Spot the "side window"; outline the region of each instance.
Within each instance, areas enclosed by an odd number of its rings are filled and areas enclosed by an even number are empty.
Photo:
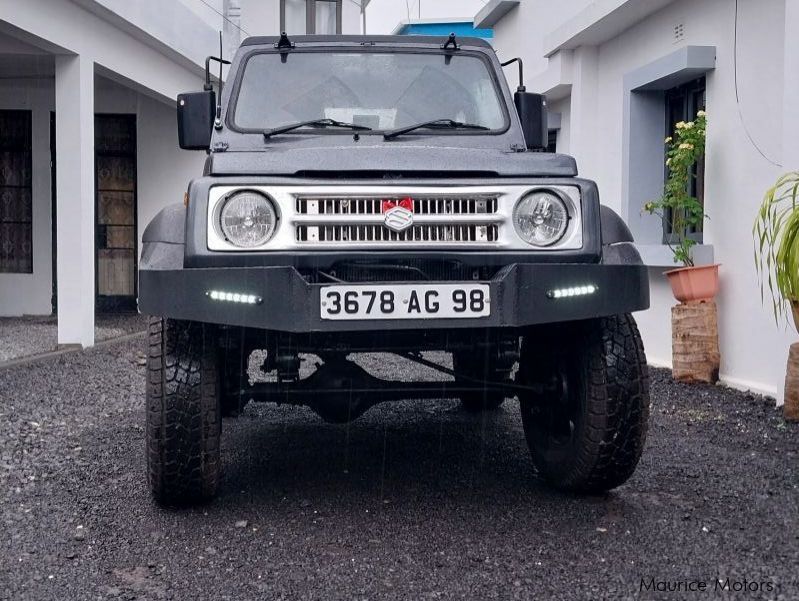
[[[667,90],[665,94],[666,112],[665,137],[673,135],[676,123],[683,121],[691,121],[695,118],[698,111],[705,109],[706,89],[705,77],[703,77],[686,84]],[[703,156],[694,168],[694,177],[690,183],[690,194],[698,199],[704,207],[705,158]],[[667,215],[668,219],[664,221],[664,243],[672,242],[673,234],[670,227],[671,216]],[[703,240],[701,225],[690,233],[691,238],[700,244]],[[667,168],[664,177],[668,176]]]
[[[316,34],[325,35],[341,34],[342,24],[342,0],[280,0],[281,31],[285,31],[290,35]]]

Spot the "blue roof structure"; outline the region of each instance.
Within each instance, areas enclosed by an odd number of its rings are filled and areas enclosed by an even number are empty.
[[[462,37],[477,37],[488,40],[493,39],[493,30],[489,28],[475,28],[472,20],[445,19],[425,20],[417,20],[403,21],[394,29],[393,34],[398,35],[424,35],[447,36],[452,33]]]

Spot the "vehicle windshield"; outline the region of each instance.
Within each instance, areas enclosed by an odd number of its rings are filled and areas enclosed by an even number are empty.
[[[254,54],[246,63],[234,111],[234,124],[238,129],[259,131],[315,119],[328,119],[365,126],[377,132],[405,127],[429,121],[450,119],[454,121],[482,126],[490,130],[504,129],[505,119],[499,94],[488,67],[480,57],[459,54],[394,52],[390,53],[362,52],[293,52],[283,56],[276,53]],[[452,134],[484,135],[490,131],[474,129],[451,129]],[[353,135],[349,129],[324,129],[325,133]],[[299,128],[290,133],[320,133],[319,129]]]

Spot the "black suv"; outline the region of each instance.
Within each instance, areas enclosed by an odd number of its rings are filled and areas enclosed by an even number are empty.
[[[149,481],[156,500],[173,505],[211,498],[219,485],[221,417],[237,415],[250,400],[310,405],[325,421],[349,422],[378,402],[412,398],[459,398],[466,411],[496,410],[506,398],[518,397],[527,441],[539,474],[556,488],[581,492],[603,491],[622,484],[633,472],[645,441],[649,407],[647,368],[641,340],[631,313],[649,307],[648,278],[628,228],[614,212],[601,205],[595,183],[578,177],[572,157],[543,152],[547,139],[545,99],[519,86],[512,94],[494,50],[483,40],[408,36],[306,36],[248,38],[236,53],[219,103],[208,77],[205,91],[178,97],[178,125],[181,147],[209,151],[204,173],[190,183],[184,204],[163,209],[143,234],[139,307],[150,319],[147,395],[147,452]],[[450,375],[444,382],[399,382],[376,378],[352,361],[352,353],[391,352]],[[270,381],[251,382],[250,355],[258,349]],[[425,351],[451,352],[452,363],[434,361]],[[315,355],[313,373],[299,368]]]

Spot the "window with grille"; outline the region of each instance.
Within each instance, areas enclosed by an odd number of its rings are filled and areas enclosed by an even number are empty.
[[[706,97],[706,81],[703,77],[669,90],[665,92],[666,111],[666,129],[665,136],[674,136],[675,124],[681,121],[687,122],[694,120],[698,111],[705,109]],[[703,155],[693,169],[693,177],[690,183],[689,193],[698,199],[704,207],[705,159]],[[671,229],[672,215],[668,212],[664,221],[664,243],[676,241],[676,237]],[[703,240],[702,225],[690,231],[689,236],[700,244]],[[668,167],[664,175],[668,178]]]
[[[0,273],[32,273],[32,159],[31,146],[32,124],[30,111],[14,110],[0,110]]]

